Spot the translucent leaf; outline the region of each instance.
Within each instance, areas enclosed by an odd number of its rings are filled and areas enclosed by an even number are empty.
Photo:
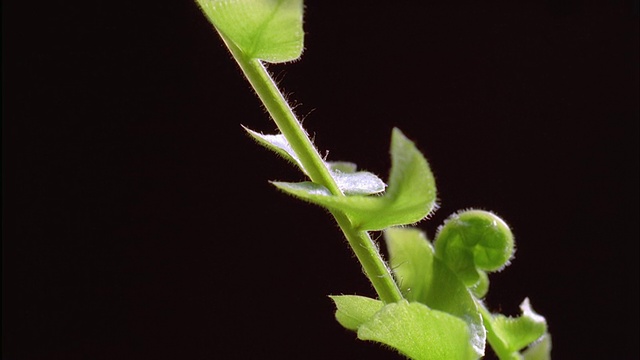
[[[356,171],[356,164],[345,162],[327,162],[326,164],[330,171],[332,176],[343,193],[347,195],[367,195],[379,193],[385,190],[386,185],[382,180],[372,173],[364,171]],[[308,175],[302,163],[286,139],[283,134],[269,135],[262,134],[246,128],[245,129],[259,144],[275,152],[298,167],[306,175]]]
[[[245,127],[245,130],[261,145],[275,152],[285,159],[298,166],[303,173],[307,174],[307,173],[298,157],[283,134],[269,135],[261,134]]]
[[[362,171],[350,173],[345,173],[338,171],[332,171],[331,173],[338,186],[343,192],[346,195],[369,195],[379,193],[385,191],[386,184],[379,178],[375,175],[369,172]]]
[[[517,352],[538,339],[546,333],[547,327],[545,318],[534,312],[530,305],[529,299],[527,297],[520,306],[523,315],[516,318],[508,317],[500,314],[494,315],[491,323],[493,332],[498,336],[503,343],[506,350],[513,353]]]
[[[390,264],[399,285],[407,299],[425,304],[431,308],[451,314],[466,322],[468,329],[469,338],[477,355],[483,355],[486,341],[486,331],[476,303],[469,290],[461,281],[441,260],[434,256],[433,249],[422,231],[412,228],[389,228],[384,233],[390,260]]]
[[[514,243],[513,236],[509,227],[502,219],[490,212],[478,210],[467,210],[451,216],[438,231],[435,242],[435,249],[437,257],[441,259],[469,286],[476,284],[480,279],[479,269],[487,271],[497,271],[507,265],[514,252]]]
[[[341,190],[347,195],[367,195],[379,193],[384,191],[387,185],[378,177],[372,173],[364,171],[356,171],[358,166],[354,163],[341,161],[343,162],[328,162],[326,163],[334,179]]]
[[[334,161],[332,162],[330,161],[326,163],[331,171],[346,173],[352,173],[356,172],[357,168],[357,166],[355,163],[343,161]]]
[[[303,0],[197,0],[201,8],[215,27],[226,40],[232,42],[249,58],[262,60],[273,63],[291,61],[299,58],[302,52],[304,35],[302,24],[303,12]]]
[[[403,300],[399,302],[386,305],[367,322],[360,326],[358,330],[358,337],[363,340],[370,340],[380,342],[396,349],[403,354],[415,360],[472,359],[478,358],[469,344],[469,337],[465,322],[456,317],[443,312],[431,309],[425,305],[418,303],[411,303]]]
[[[273,182],[277,187],[286,192],[307,201],[332,209],[342,211],[347,214],[355,227],[360,230],[380,230],[391,226],[415,223],[423,219],[434,209],[436,195],[435,182],[427,162],[412,142],[405,137],[400,130],[394,129],[392,134],[391,149],[392,166],[390,175],[388,188],[385,194],[381,196],[333,196],[319,185]]]
[[[551,340],[551,336],[547,333],[537,340],[526,349],[522,354],[524,360],[551,360],[551,351],[552,345]]]
[[[375,313],[379,311],[384,305],[381,301],[367,297],[351,295],[343,295],[341,296],[330,296],[337,308],[335,315],[338,322],[347,329],[355,331],[363,324],[371,319]]]

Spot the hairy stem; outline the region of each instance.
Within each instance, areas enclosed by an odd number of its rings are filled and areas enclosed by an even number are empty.
[[[331,212],[360,262],[363,268],[365,273],[371,282],[379,297],[383,302],[388,303],[396,302],[403,299],[402,293],[395,282],[388,267],[382,258],[375,244],[367,232],[355,230],[348,218],[342,212]]]
[[[248,80],[270,114],[279,129],[295,152],[311,180],[326,187],[334,196],[344,196],[331,174],[325,163],[290,107],[263,65],[259,60],[246,57],[239,48],[221,34],[223,39]],[[403,297],[388,268],[371,237],[367,232],[356,230],[346,215],[337,211],[331,211],[333,215],[381,300],[386,303],[398,302]]]

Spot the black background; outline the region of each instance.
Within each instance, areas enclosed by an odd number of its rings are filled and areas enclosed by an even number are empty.
[[[332,220],[323,210],[278,193],[266,180],[302,180],[300,173],[247,138],[239,124],[267,133],[276,130],[208,22],[193,2],[4,1],[3,16],[3,359],[397,359],[401,357],[374,344],[361,342],[335,322],[329,294],[375,295]],[[493,210],[513,226],[518,248],[515,260],[504,272],[492,275],[488,307],[514,316],[525,296],[548,320],[556,359],[638,359],[638,2],[580,1],[368,2],[307,1],[305,18],[306,50],[300,62],[271,67],[321,150],[330,150],[329,159],[350,160],[386,179],[390,130],[396,125],[415,141],[429,160],[437,178],[441,208],[431,220],[418,224],[431,236],[449,213],[471,207]]]

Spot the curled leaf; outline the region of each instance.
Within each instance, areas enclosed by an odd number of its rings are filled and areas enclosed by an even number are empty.
[[[436,236],[435,245],[436,256],[443,260],[468,286],[473,286],[481,279],[478,270],[491,271],[497,271],[507,265],[514,252],[514,240],[510,229],[506,223],[496,215],[487,211],[475,210],[469,210],[452,215],[439,230]]]
[[[481,270],[478,270],[479,279],[476,283],[469,287],[469,289],[476,298],[480,299],[484,297],[487,293],[489,289],[489,285],[490,281],[489,281],[487,273]]]

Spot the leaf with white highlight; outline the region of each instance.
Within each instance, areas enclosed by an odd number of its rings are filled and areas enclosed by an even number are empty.
[[[268,149],[273,151],[290,162],[298,166],[303,173],[307,174],[305,169],[295,152],[282,134],[270,135],[261,134],[245,127],[245,129],[249,135],[261,145]]]
[[[368,195],[380,193],[384,191],[387,185],[378,177],[372,173],[364,171],[356,171],[357,167],[355,163],[341,162],[327,162],[331,174],[339,188],[342,190],[345,195]]]
[[[394,129],[392,136],[391,147],[392,166],[387,191],[381,196],[333,196],[319,184],[301,184],[282,182],[272,183],[285,192],[315,204],[334,210],[343,211],[358,230],[380,230],[391,226],[411,224],[424,219],[435,207],[436,191],[434,179],[427,162],[411,141],[404,136],[400,130]]]
[[[345,195],[369,195],[379,193],[385,190],[386,185],[382,180],[372,173],[364,171],[356,171],[356,164],[345,162],[327,162],[326,165],[335,181],[338,186]],[[294,164],[306,175],[309,176],[302,163],[289,143],[282,134],[271,135],[267,135],[245,128],[249,135],[261,145],[273,151],[285,159]]]

